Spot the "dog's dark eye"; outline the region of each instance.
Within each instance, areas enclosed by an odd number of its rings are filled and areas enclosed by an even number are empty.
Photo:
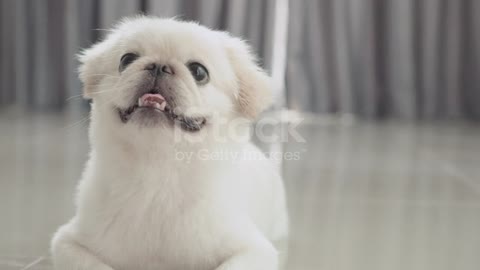
[[[133,53],[127,53],[123,55],[120,60],[119,70],[120,72],[124,70],[125,68],[139,57],[137,54]]]
[[[193,77],[197,82],[199,84],[206,84],[209,80],[209,74],[207,70],[202,64],[196,62],[188,64],[188,67]]]

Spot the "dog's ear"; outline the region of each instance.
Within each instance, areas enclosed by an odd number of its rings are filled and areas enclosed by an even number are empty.
[[[246,42],[240,39],[225,34],[225,39],[227,54],[236,76],[239,89],[238,88],[237,104],[240,112],[246,117],[250,119],[255,119],[259,113],[266,109],[272,103],[272,86],[271,79],[266,73],[258,64],[257,59]]]
[[[103,41],[99,42],[95,44],[91,47],[82,51],[78,56],[78,59],[80,63],[79,72],[79,77],[83,85],[83,94],[86,99],[91,99],[102,79],[108,71],[107,65],[109,62],[107,58],[107,53],[111,48],[111,39],[108,38]]]

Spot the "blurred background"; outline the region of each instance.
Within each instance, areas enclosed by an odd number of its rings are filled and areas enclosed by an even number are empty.
[[[249,41],[260,56],[261,62],[274,78],[276,101],[274,111],[293,113],[302,122],[280,121],[279,125],[298,125],[306,143],[288,142],[277,145],[275,149],[300,153],[301,161],[285,161],[281,164],[289,201],[292,230],[286,269],[478,269],[480,262],[480,127],[480,1],[472,0],[138,0],[0,0],[0,269],[51,269],[48,252],[48,242],[55,229],[74,214],[72,195],[88,153],[88,103],[81,98],[81,85],[77,77],[76,53],[102,38],[108,29],[120,18],[138,13],[195,20],[212,28],[226,30]]]

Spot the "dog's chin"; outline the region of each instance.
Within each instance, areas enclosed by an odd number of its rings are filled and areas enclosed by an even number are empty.
[[[178,126],[183,130],[189,132],[197,132],[203,129],[207,124],[207,118],[202,116],[188,116],[175,114],[169,106],[161,109],[156,107],[134,105],[125,109],[117,109],[120,120],[124,124],[129,124],[131,123],[139,125],[143,127],[172,127]]]

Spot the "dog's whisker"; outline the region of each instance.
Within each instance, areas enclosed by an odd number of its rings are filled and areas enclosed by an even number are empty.
[[[71,96],[64,100],[67,102],[73,99],[80,98],[84,97],[83,96],[83,94],[78,94],[80,95],[75,95]]]
[[[90,115],[88,115],[84,117],[77,121],[72,124],[69,125],[65,127],[66,130],[70,130],[78,126],[88,122],[89,119],[90,121]]]

